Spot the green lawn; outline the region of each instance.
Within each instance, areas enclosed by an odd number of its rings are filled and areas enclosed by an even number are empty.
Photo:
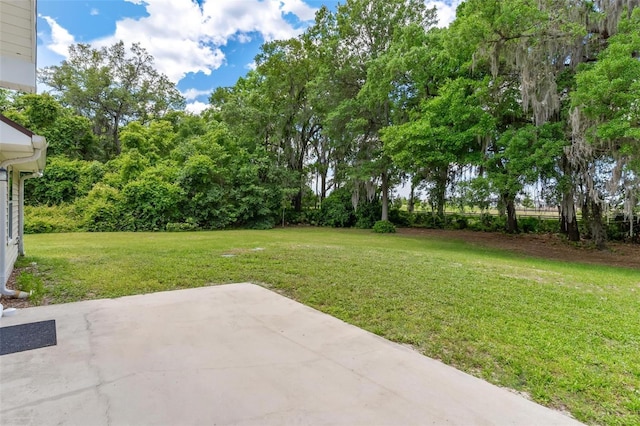
[[[593,424],[640,424],[640,270],[573,264],[522,257],[514,254],[472,246],[462,242],[373,233],[368,231],[298,228],[263,231],[231,231],[188,233],[90,233],[30,235],[26,237],[27,262],[37,262],[49,298],[58,303],[83,299],[110,297],[215,284],[248,281],[275,288],[304,303],[394,341],[411,345],[421,352],[497,384],[528,393],[538,403],[571,412],[577,419]]]

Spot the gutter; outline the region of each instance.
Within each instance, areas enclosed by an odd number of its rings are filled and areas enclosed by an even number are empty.
[[[8,183],[8,173],[7,168],[13,165],[25,163],[39,159],[42,153],[43,149],[46,149],[46,143],[44,138],[34,135],[33,141],[34,150],[33,154],[29,156],[10,159],[0,162],[0,170],[5,172],[6,180],[0,180],[0,292],[3,296],[14,297],[24,299],[28,297],[30,293],[8,289],[6,286],[8,280],[6,259],[7,247],[7,205]],[[23,179],[20,179],[21,187],[22,188]],[[19,238],[20,242],[23,239]]]

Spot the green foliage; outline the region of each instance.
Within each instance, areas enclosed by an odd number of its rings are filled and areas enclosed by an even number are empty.
[[[389,221],[395,225],[401,227],[408,227],[412,226],[415,220],[415,215],[405,210],[394,208],[389,211]]]
[[[355,226],[356,228],[365,229],[371,229],[381,216],[381,209],[382,207],[380,201],[376,200],[369,202],[365,200],[364,202],[360,202],[356,211],[355,212],[355,217],[356,221]]]
[[[636,7],[630,17],[624,17],[620,23],[619,33],[608,40],[608,46],[600,54],[596,63],[589,67],[583,67],[576,77],[576,90],[571,94],[573,106],[578,109],[586,120],[587,127],[585,134],[591,143],[627,157],[627,165],[631,166],[636,172],[640,171],[640,103],[640,62],[637,55],[640,50],[640,8]]]
[[[39,179],[30,179],[25,182],[25,202],[34,205],[48,205],[50,206],[73,202],[78,196],[78,188],[80,181],[81,171],[80,162],[62,157],[52,157],[48,159],[46,168],[43,177]]]
[[[606,231],[608,240],[617,241],[623,241],[636,243],[640,243],[640,217],[635,214],[633,226],[633,232],[631,232],[631,221],[622,214],[616,214],[609,222],[608,220]]]
[[[37,264],[23,265],[24,262],[17,262],[16,267],[19,271],[16,278],[16,288],[29,294],[29,302],[37,306],[41,304],[47,292],[42,278],[38,273]]]
[[[382,221],[377,221],[373,226],[373,232],[380,233],[395,233],[396,231],[395,225],[389,221],[385,220],[380,220]]]
[[[122,188],[122,196],[123,198],[122,207],[131,217],[132,225],[132,229],[138,231],[152,231],[165,230],[168,223],[175,222],[180,216],[180,211],[179,207],[184,193],[178,185],[166,182],[156,178],[151,177],[149,178],[143,178],[129,182]]]
[[[334,8],[320,7],[313,25],[296,38],[266,42],[256,59],[257,67],[231,87],[219,88],[209,97],[212,108],[199,115],[179,111],[185,104],[175,85],[153,68],[153,58],[137,44],[127,49],[122,41],[102,49],[83,44],[73,45],[65,62],[42,71],[41,80],[52,88],[51,94],[12,94],[0,90],[0,110],[11,119],[48,138],[48,162],[44,178],[26,181],[28,205],[72,205],[77,208],[78,228],[92,231],[207,229],[238,227],[269,228],[280,222],[370,228],[380,219],[395,185],[404,180],[427,195],[432,214],[407,214],[391,208],[389,218],[395,225],[440,228],[545,232],[558,230],[551,222],[516,217],[515,198],[532,186],[543,187],[546,203],[559,206],[564,225],[575,210],[575,200],[604,199],[625,207],[627,215],[638,207],[640,166],[640,60],[640,10],[638,3],[598,2],[468,0],[460,4],[456,19],[448,28],[434,28],[436,12],[420,0],[348,0]],[[488,211],[496,205],[507,213],[507,219],[445,214],[448,206]],[[36,225],[44,231],[61,228],[44,217]],[[316,182],[319,195],[310,194],[309,183]],[[625,234],[610,229],[610,238]],[[355,196],[366,192],[374,201]]]
[[[177,223],[168,223],[166,226],[166,230],[169,232],[184,232],[195,231],[199,229],[199,228],[196,222],[193,218],[188,218],[185,222]]]
[[[334,227],[349,227],[353,225],[355,220],[350,191],[344,188],[341,188],[334,191],[322,202],[321,211],[322,213],[321,224]]]
[[[65,205],[48,206],[44,205],[38,206],[25,206],[24,221],[25,219],[24,230],[25,234],[76,232],[82,230],[82,220],[79,216],[74,205],[63,204]]]
[[[528,217],[520,217],[519,222],[522,232],[527,233],[535,233],[539,234],[548,233],[556,233],[560,231],[560,228],[558,220],[550,219],[544,219],[537,217]]]
[[[31,205],[46,205],[50,206],[73,202],[87,195],[96,183],[101,182],[105,175],[106,169],[105,165],[96,161],[89,162],[78,160],[71,160],[65,157],[48,157],[43,177],[36,179],[29,179],[25,181],[25,203]]]
[[[468,228],[468,218],[462,215],[456,214],[450,214],[445,217],[446,221],[446,228],[449,229],[459,230]]]
[[[97,136],[102,140],[104,153],[107,158],[112,158],[121,153],[120,134],[120,127],[137,120],[146,122],[153,118],[161,117],[171,109],[179,109],[184,107],[184,100],[173,83],[164,75],[159,73],[153,66],[153,57],[138,44],[133,44],[129,49],[120,41],[110,47],[94,48],[87,44],[70,45],[68,58],[59,65],[47,67],[40,72],[40,79],[50,87],[63,105],[69,106],[91,120]]]
[[[101,182],[106,172],[106,168],[104,164],[97,161],[80,163],[80,175],[77,187],[77,191],[79,196],[87,195],[95,185]]]
[[[124,198],[118,189],[99,183],[93,187],[87,196],[83,199],[78,201],[77,205],[82,217],[82,225],[84,230],[92,232],[105,232],[135,230],[131,215],[124,208]]]

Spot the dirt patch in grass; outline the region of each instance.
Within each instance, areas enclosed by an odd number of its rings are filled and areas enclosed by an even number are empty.
[[[592,247],[588,241],[577,243],[568,242],[558,235],[550,234],[524,234],[512,235],[500,233],[482,232],[462,230],[446,230],[411,228],[400,228],[396,231],[402,235],[419,236],[431,238],[458,240],[479,246],[506,250],[530,256],[554,260],[640,269],[640,244],[632,244],[609,242],[606,250],[598,250]]]

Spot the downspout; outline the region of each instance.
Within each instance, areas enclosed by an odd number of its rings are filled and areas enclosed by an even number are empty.
[[[34,147],[34,151],[32,155],[25,157],[10,159],[0,162],[0,174],[6,178],[0,179],[0,292],[3,296],[14,297],[24,299],[28,297],[30,293],[8,289],[6,286],[8,279],[6,268],[7,238],[7,209],[8,179],[9,181],[7,168],[12,165],[26,163],[32,161],[38,160],[41,155],[43,148],[46,148],[46,143],[43,143],[45,138],[41,138],[39,148]]]
[[[21,176],[19,182],[19,200],[18,223],[18,242],[19,256],[25,256],[24,243],[24,181],[28,179],[42,177],[43,175],[42,171],[37,172]]]

